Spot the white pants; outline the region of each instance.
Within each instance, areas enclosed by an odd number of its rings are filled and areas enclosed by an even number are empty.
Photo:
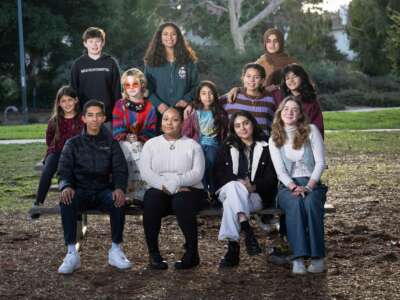
[[[238,215],[240,213],[244,213],[248,219],[250,217],[250,213],[254,211],[262,209],[262,200],[259,194],[255,193],[249,193],[244,185],[238,181],[231,181],[219,189],[219,200],[223,205],[223,212],[219,234],[218,239],[223,240],[238,241],[240,238],[240,227]]]
[[[128,166],[129,176],[128,180],[132,185],[134,189],[133,197],[138,200],[143,200],[144,192],[149,188],[145,181],[141,179],[140,173],[138,165],[140,156],[140,153],[142,149],[142,142],[136,142],[120,141],[120,145],[125,157]]]

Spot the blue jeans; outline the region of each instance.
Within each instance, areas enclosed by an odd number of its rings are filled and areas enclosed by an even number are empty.
[[[205,171],[203,179],[203,183],[205,190],[209,191],[211,193],[215,193],[215,182],[213,176],[213,169],[216,158],[218,153],[219,147],[220,146],[202,145],[203,153],[204,151],[205,161]]]
[[[124,207],[116,207],[112,198],[112,191],[108,189],[101,191],[93,191],[78,189],[77,188],[71,204],[67,205],[60,203],[62,224],[64,232],[64,238],[66,245],[76,243],[76,234],[77,214],[90,209],[97,209],[108,212],[110,216],[111,229],[112,241],[118,244],[122,242],[122,238],[125,219]]]
[[[311,192],[307,194],[305,198],[293,196],[290,190],[282,184],[278,192],[278,204],[285,214],[286,225],[289,244],[293,253],[293,258],[304,257],[321,258],[325,257],[324,226],[324,205],[326,198],[327,187],[323,185],[319,185]],[[305,186],[310,178],[303,177],[301,178],[294,178],[294,182],[298,185]]]

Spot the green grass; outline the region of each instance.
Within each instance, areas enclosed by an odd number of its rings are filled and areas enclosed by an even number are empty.
[[[368,112],[323,112],[324,119],[325,129],[331,130],[356,129],[400,129],[400,109],[387,109],[389,110],[384,110]]]
[[[14,210],[26,211],[31,207],[36,191],[39,179],[38,172],[33,170],[36,163],[42,159],[46,149],[44,144],[28,144],[26,145],[0,145],[0,163],[2,167],[2,171],[0,175],[0,211],[16,211]],[[400,148],[400,132],[329,132],[326,136],[326,145],[327,153],[330,169],[344,157],[351,158],[352,156],[365,157],[365,165],[373,171],[376,166],[368,165],[369,158],[378,156],[383,159],[397,155]],[[334,181],[341,174],[329,173],[330,181]],[[351,169],[357,166],[345,165]]]
[[[361,129],[400,129],[400,109],[390,109],[388,110],[370,112],[323,112],[324,117],[325,129],[330,130],[343,130],[350,129],[348,130]],[[15,139],[44,139],[47,124],[35,124],[31,125],[0,126],[0,140]]]
[[[0,126],[0,140],[19,139],[44,139],[45,137],[45,133],[47,126],[47,124],[33,124],[31,125],[16,125],[10,126],[6,125],[4,126]]]

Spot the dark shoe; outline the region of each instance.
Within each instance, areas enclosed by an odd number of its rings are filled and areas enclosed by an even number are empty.
[[[260,254],[262,251],[257,240],[254,235],[252,231],[250,232],[246,232],[245,239],[246,250],[249,256],[252,256]]]
[[[253,230],[248,221],[245,221],[240,223],[241,230],[245,233],[245,240],[246,250],[248,254],[248,255],[253,256],[261,253],[262,251],[259,245],[257,240],[254,235]]]
[[[32,207],[29,212],[31,219],[38,219],[41,215],[39,211],[38,211],[40,204],[41,203],[35,202],[34,203]]]
[[[168,269],[168,265],[167,263],[158,252],[156,253],[150,253],[149,256],[149,266],[151,269],[164,270]]]
[[[182,259],[175,262],[175,269],[190,269],[200,264],[200,260],[197,250],[195,254],[190,254],[188,250],[183,256]]]
[[[238,242],[229,242],[228,245],[228,250],[224,257],[221,260],[219,265],[221,267],[219,268],[232,267],[239,265],[240,257],[240,246]]]

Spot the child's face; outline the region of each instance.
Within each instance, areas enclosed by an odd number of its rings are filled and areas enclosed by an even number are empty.
[[[161,40],[164,47],[169,48],[174,48],[177,42],[178,37],[175,28],[171,26],[168,26],[164,28],[161,34]]]
[[[252,139],[254,129],[253,126],[252,122],[247,118],[243,116],[237,116],[234,121],[234,129],[237,136],[242,140],[247,140]]]
[[[271,54],[277,53],[280,49],[280,46],[279,41],[276,35],[274,34],[270,34],[272,35],[269,35],[266,41],[266,45],[265,46],[268,53]]]
[[[179,137],[182,129],[182,121],[180,117],[178,112],[174,109],[167,109],[162,116],[161,128],[164,133],[168,135],[174,137]]]
[[[139,78],[132,76],[127,76],[127,77],[124,83],[124,89],[129,98],[141,98],[142,96],[142,91],[143,85],[140,81]]]
[[[293,101],[288,101],[284,106],[282,111],[281,114],[281,118],[284,124],[287,125],[295,125],[300,115],[300,109],[297,103]]]
[[[260,88],[261,85],[263,80],[259,73],[260,72],[256,69],[250,68],[246,70],[246,71],[243,78],[243,84],[247,91],[255,91]]]
[[[71,114],[75,112],[75,108],[78,102],[77,98],[69,97],[71,96],[63,95],[59,101],[59,105],[63,111],[65,116],[66,115]]]
[[[209,109],[213,104],[215,99],[212,91],[208,86],[203,86],[200,91],[200,100],[203,105],[205,109]]]
[[[86,124],[86,128],[89,135],[96,135],[100,132],[101,126],[105,121],[106,117],[102,111],[100,107],[95,106],[91,106],[89,107],[88,107],[86,112],[84,116],[82,118],[83,122]]]
[[[97,37],[95,38],[89,38],[85,41],[84,42],[84,46],[87,50],[89,55],[101,55],[103,47],[104,47],[104,42],[101,38],[97,38]]]
[[[287,87],[290,91],[297,91],[302,83],[301,78],[292,72],[289,72],[285,77],[285,83]]]

